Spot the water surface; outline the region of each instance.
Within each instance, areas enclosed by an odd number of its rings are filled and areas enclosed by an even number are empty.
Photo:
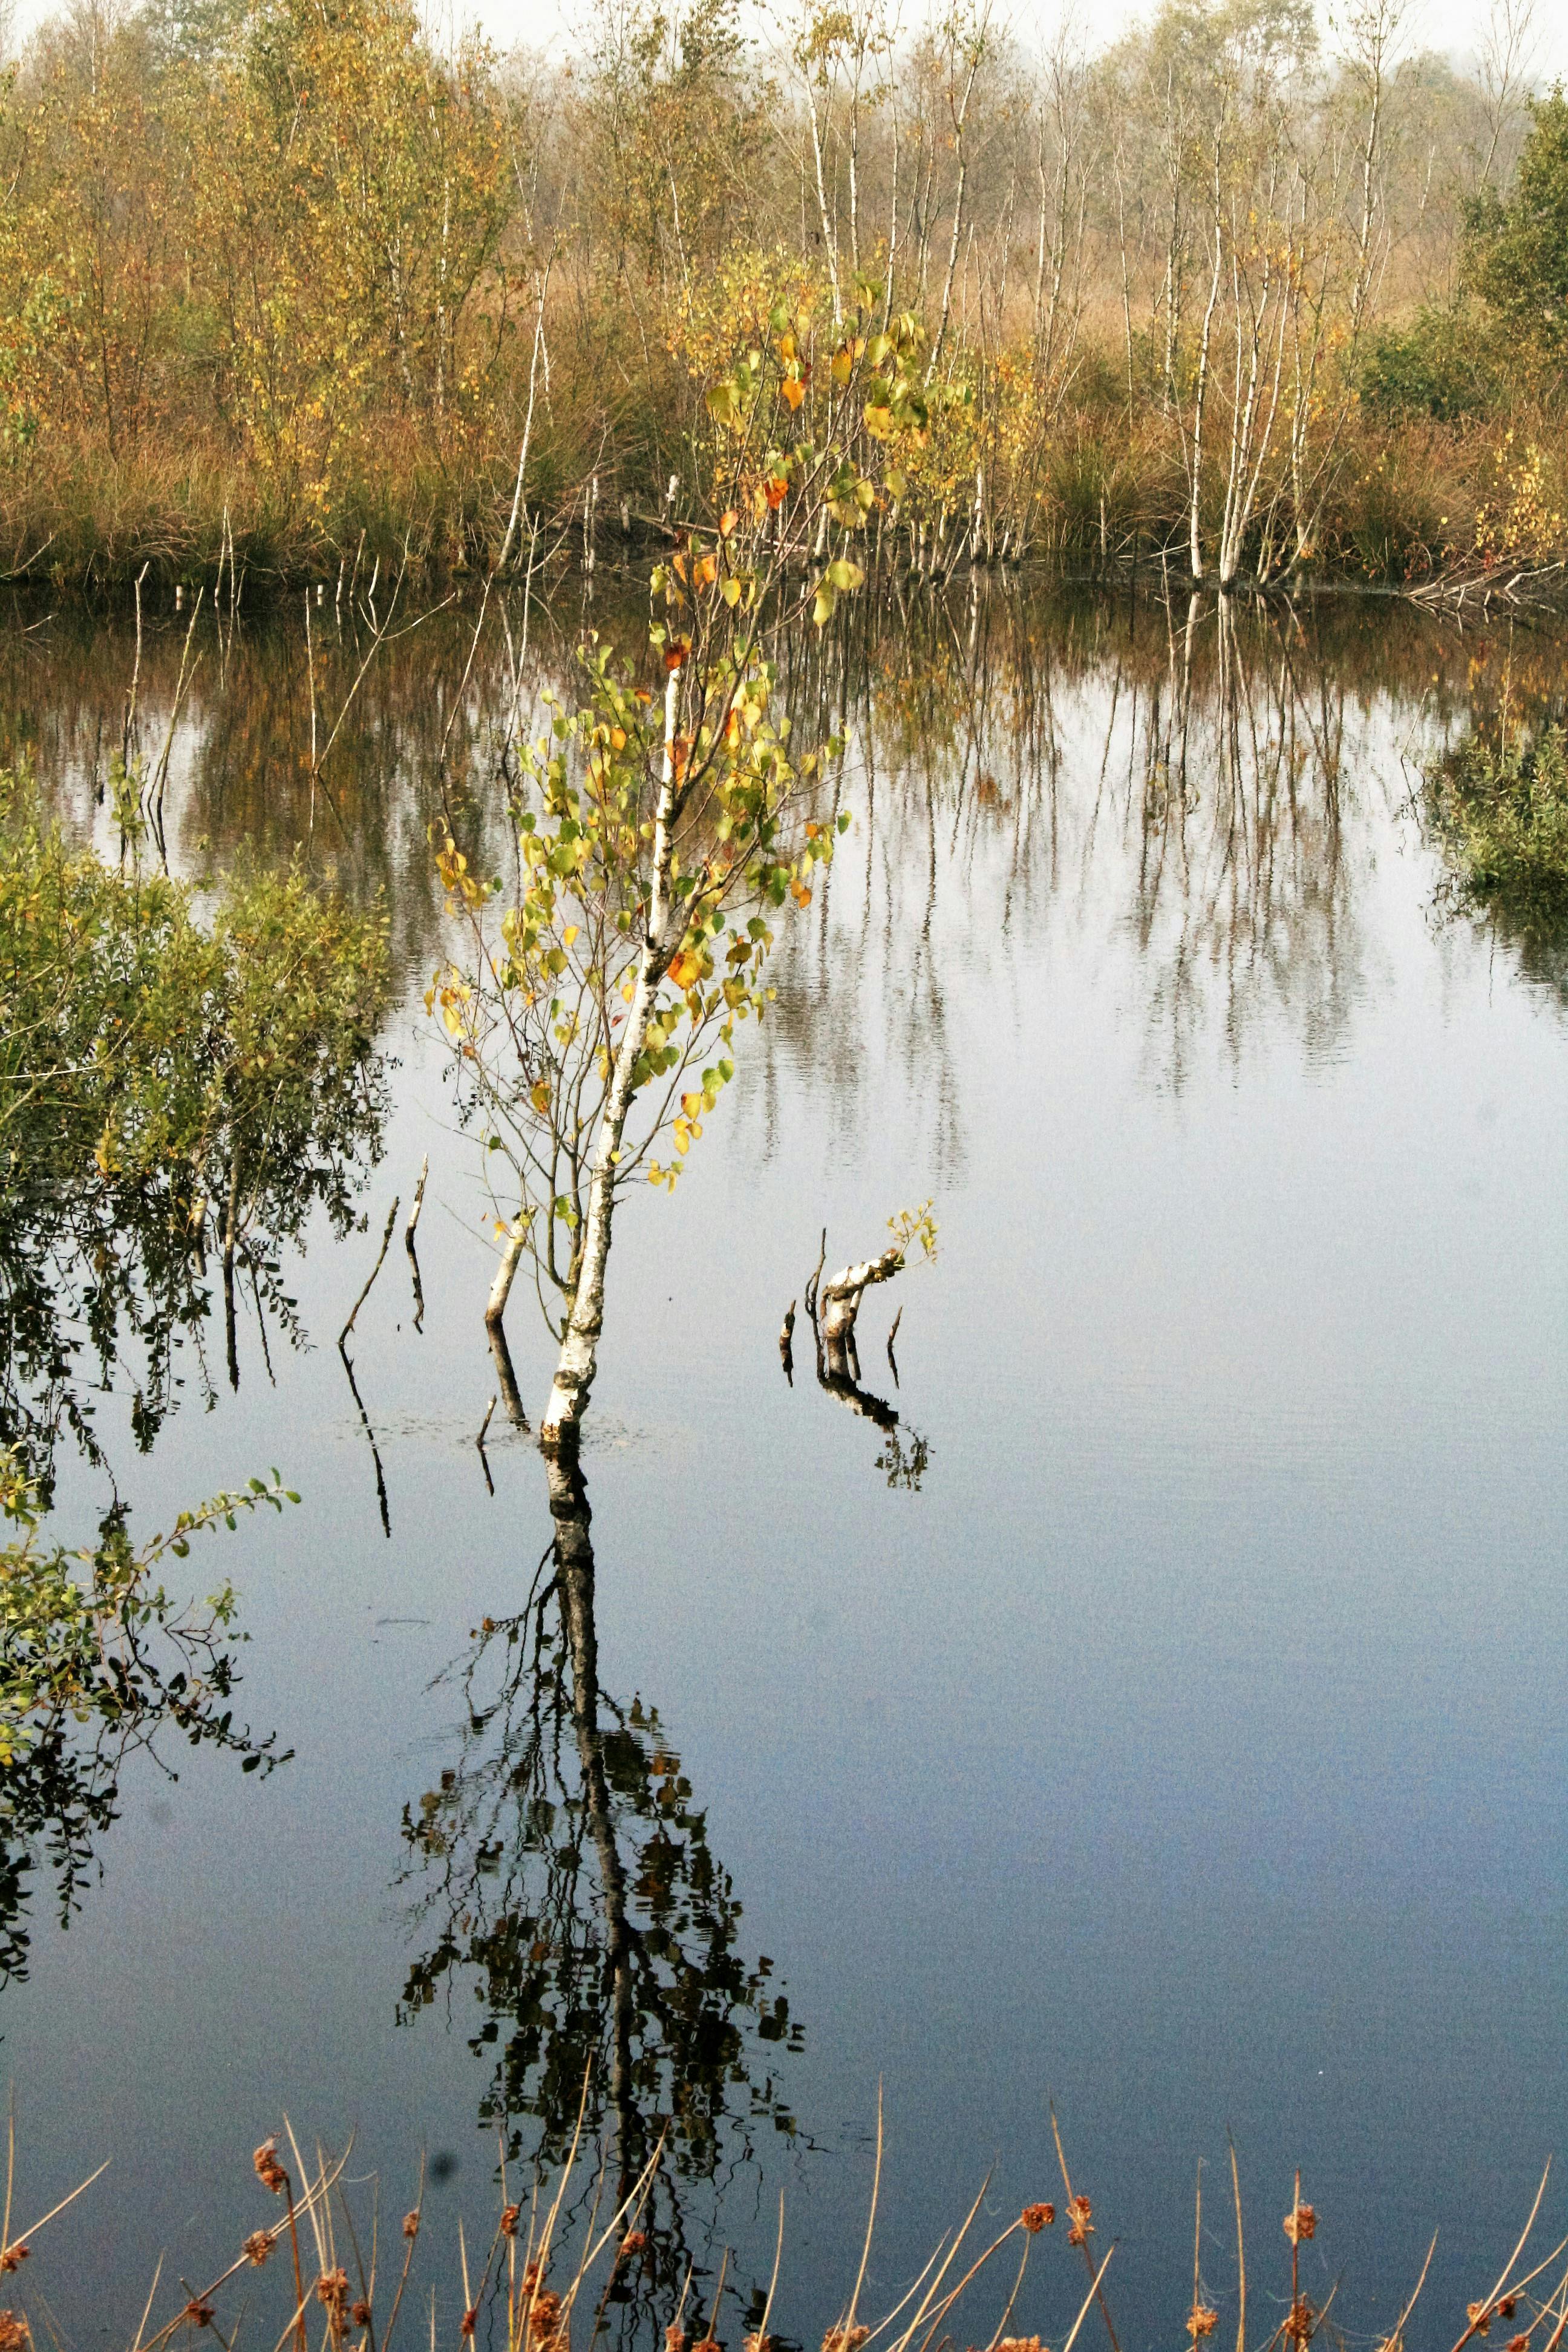
[[[1557,650],[1459,636],[1388,603],[1348,601],[1222,623],[1208,610],[956,591],[858,626],[787,682],[803,723],[844,717],[849,749],[832,787],[854,818],[829,881],[779,951],[777,1016],[747,1041],[675,1199],[636,1199],[621,1215],[585,1469],[604,1735],[617,1822],[639,1853],[662,1816],[682,1823],[675,1874],[679,1998],[638,2025],[647,2119],[674,2105],[686,2132],[686,2175],[660,2223],[710,2276],[766,2280],[781,2188],[787,2206],[778,2321],[805,2342],[837,2314],[854,2278],[879,2083],[889,2150],[868,2297],[889,2305],[993,2167],[994,2214],[1060,2190],[1047,2103],[1054,2097],[1128,2348],[1178,2339],[1189,2301],[1194,2169],[1234,2137],[1259,2250],[1255,2295],[1287,2286],[1280,2215],[1297,2163],[1322,2220],[1309,2275],[1345,2270],[1347,2325],[1386,2328],[1439,2227],[1422,2344],[1492,2282],[1568,2111],[1563,1598],[1568,1162],[1563,973],[1550,944],[1456,909],[1414,796],[1420,759],[1486,707],[1502,666],[1546,691]],[[156,1431],[139,1429],[132,1345],[96,1402],[100,1461],[58,1440],[57,1507],[74,1539],[111,1495],[137,1527],[276,1463],[304,1499],[282,1522],[246,1526],[223,1552],[244,1598],[246,1716],[293,1759],[260,1782],[200,1752],[128,1772],[100,1876],[62,1934],[37,1875],[29,1973],[0,1995],[27,2173],[41,2206],[107,2154],[90,2224],[41,2242],[28,2287],[85,2343],[132,2326],[161,2246],[195,2280],[264,2214],[248,2158],[285,2108],[302,2135],[356,2136],[354,2172],[380,2170],[389,2211],[410,2200],[421,2147],[450,2321],[456,2215],[483,2235],[492,2214],[496,2083],[523,2142],[554,2144],[571,2058],[603,2025],[603,1906],[590,1845],[541,1828],[539,1706],[565,1742],[553,1797],[570,1806],[578,1759],[569,1631],[557,1609],[540,1672],[481,1628],[523,1613],[552,1538],[540,1457],[499,1413],[488,1441],[493,1495],[473,1442],[496,1381],[479,1317],[495,1257],[489,1193],[421,998],[443,946],[427,828],[446,812],[476,857],[505,870],[504,782],[497,775],[518,680],[564,682],[584,619],[632,641],[637,592],[565,587],[489,635],[463,688],[469,623],[449,611],[398,641],[369,675],[312,795],[303,630],[268,621],[210,642],[176,730],[164,824],[170,864],[204,879],[295,850],[354,892],[385,892],[402,989],[380,1158],[367,1149],[359,1231],[279,1256],[299,1329],[267,1328],[241,1297],[238,1387],[226,1376],[221,1316],[183,1339]],[[121,619],[20,615],[5,651],[5,709],[59,808],[113,854],[97,784],[119,733],[131,635]],[[868,1302],[865,1385],[898,1413],[895,1429],[821,1391],[798,1350],[791,1387],[774,1338],[826,1228],[831,1257],[877,1248],[894,1211],[931,1197],[938,1262]],[[528,1949],[470,1964],[497,1868],[578,1937],[580,2011],[528,1975]],[[353,1364],[384,1483],[334,1337],[373,1263],[391,1199],[431,1164],[418,1237],[421,1327],[395,1243],[360,1318]],[[1014,2326],[1060,2342],[1083,2290],[1076,2258],[1044,2241]],[[143,739],[162,741],[184,636],[172,614],[149,624]],[[551,1350],[520,1286],[509,1320],[521,1394],[537,1416]],[[1234,2270],[1217,2170],[1205,2276],[1217,2296]],[[324,703],[353,675],[324,620]],[[503,1853],[453,1896],[454,1868],[492,1835]]]

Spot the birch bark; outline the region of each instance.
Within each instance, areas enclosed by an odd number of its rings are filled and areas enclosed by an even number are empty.
[[[632,1098],[635,1068],[645,1045],[658,987],[671,961],[678,936],[671,936],[674,911],[671,882],[677,790],[675,736],[680,672],[671,669],[666,687],[664,745],[660,787],[655,820],[651,892],[647,930],[631,1005],[623,1029],[598,1129],[577,1281],[540,1438],[546,1450],[574,1444],[596,1372],[596,1349],[603,1324],[605,1282],[621,1145]]]

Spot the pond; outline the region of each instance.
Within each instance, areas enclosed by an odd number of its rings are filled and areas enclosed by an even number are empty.
[[[303,1499],[192,1557],[241,1593],[239,1715],[289,1759],[267,1774],[174,1738],[131,1762],[63,1928],[47,1847],[27,1878],[26,1967],[0,1992],[27,2209],[112,2166],[39,2245],[27,2284],[79,2343],[131,2336],[161,2249],[169,2276],[212,2276],[261,2219],[249,2150],[283,2118],[376,2175],[395,2222],[428,2154],[429,2270],[446,2336],[460,2310],[456,2226],[489,2243],[499,2123],[522,2180],[569,2140],[589,2053],[599,2053],[595,2119],[635,2153],[674,2117],[646,2280],[617,2320],[653,2341],[689,2263],[734,2347],[784,2234],[774,2331],[815,2345],[855,2283],[882,2098],[886,2157],[862,2315],[880,2317],[980,2191],[999,2229],[1031,2198],[1065,2201],[1050,2110],[1093,2216],[1121,2346],[1182,2342],[1202,2159],[1206,2283],[1232,2283],[1227,2134],[1237,2152],[1265,2334],[1285,2316],[1293,2172],[1321,2218],[1301,2273],[1320,2299],[1341,2271],[1346,2326],[1388,2331],[1439,2230],[1419,2340],[1436,2344],[1501,2269],[1565,2115],[1568,1994],[1568,966],[1541,935],[1466,914],[1421,820],[1420,764],[1500,689],[1547,690],[1562,647],[1541,635],[1464,635],[1388,599],[1229,614],[977,583],[878,609],[785,680],[802,722],[845,724],[833,790],[853,824],[770,971],[780,992],[677,1190],[623,1210],[582,1473],[592,1527],[502,1407],[474,1443],[498,1381],[482,1319],[502,1215],[423,998],[444,939],[428,833],[447,793],[479,871],[509,862],[500,753],[588,625],[635,632],[636,583],[562,582],[530,614],[447,607],[383,647],[311,786],[311,674],[324,727],[358,668],[331,610],[200,625],[201,665],[174,713],[186,616],[148,612],[138,691],[145,742],[169,741],[168,862],[198,880],[294,854],[389,913],[399,1000],[384,1030],[385,1106],[358,1141],[348,1220],[318,1207],[240,1270],[231,1380],[217,1283],[194,1279],[189,1309],[71,1360],[91,1443],[48,1398],[57,1522],[79,1542],[117,1498],[139,1530],[275,1465]],[[115,854],[105,777],[136,649],[127,619],[28,609],[14,616],[0,712],[67,821]],[[816,1265],[879,1250],[894,1213],[932,1201],[939,1252],[864,1310],[862,1411],[779,1359],[780,1318]],[[1008,2326],[1060,2345],[1086,2288],[1059,2222]],[[521,1402],[537,1423],[554,1353],[520,1280],[507,1323]],[[394,1240],[343,1356],[337,1344],[398,1197]],[[560,1525],[583,1539],[573,1577],[549,1574]],[[1001,2316],[1002,2284],[963,2326],[983,2344]],[[427,1159],[415,1265],[401,1234]],[[61,1316],[93,1307],[58,1270]]]

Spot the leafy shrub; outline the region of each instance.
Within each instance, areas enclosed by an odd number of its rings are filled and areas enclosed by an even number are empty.
[[[1392,424],[1420,416],[1452,425],[1489,407],[1496,394],[1495,380],[1482,331],[1465,313],[1423,307],[1406,326],[1387,328],[1372,340],[1362,365],[1359,386],[1363,404],[1378,421]]]
[[[1479,733],[1468,736],[1427,772],[1428,798],[1438,830],[1457,866],[1463,884],[1477,898],[1549,901],[1568,914],[1568,730],[1553,722],[1533,733],[1519,726],[1510,730],[1501,722],[1495,740]]]

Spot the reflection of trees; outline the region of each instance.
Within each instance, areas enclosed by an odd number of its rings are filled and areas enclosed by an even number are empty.
[[[477,871],[504,871],[515,846],[498,783],[517,716],[529,719],[540,687],[563,675],[584,612],[576,597],[533,598],[525,637],[519,609],[494,602],[479,646],[473,650],[474,611],[452,604],[384,643],[369,667],[319,780],[310,778],[310,684],[301,609],[293,604],[239,619],[206,612],[197,623],[201,666],[175,735],[171,764],[170,860],[197,877],[227,871],[241,850],[266,866],[302,855],[313,872],[363,902],[381,892],[393,918],[392,959],[399,972],[420,972],[436,953],[445,896],[430,852],[427,825],[439,804]],[[45,631],[0,642],[0,757],[28,755],[58,805],[85,829],[120,740],[136,643],[131,623],[78,613],[51,616]],[[335,717],[371,645],[368,612],[328,600],[313,617],[315,689],[322,732]],[[168,614],[147,623],[138,691],[141,737],[154,756],[163,742],[186,625]],[[606,595],[585,616],[613,633],[626,614]],[[405,593],[396,625],[417,620],[421,607]]]
[[[1149,1021],[1169,1083],[1180,1087],[1205,1030],[1216,1032],[1233,1058],[1269,1004],[1289,1008],[1309,1050],[1320,1054],[1345,1031],[1360,975],[1362,949],[1351,903],[1352,878],[1340,824],[1346,716],[1343,681],[1313,658],[1297,626],[1282,625],[1268,610],[1195,598],[1166,622],[1166,677],[1142,695],[1134,683],[1126,727],[1128,800],[1138,797],[1139,859],[1131,919],[1149,975]],[[1205,674],[1198,669],[1199,646],[1211,637],[1214,656]]]
[[[36,1541],[37,1488],[5,1462],[0,1465],[6,1517],[24,1522],[25,1540],[6,1545],[0,1569],[6,1588],[0,1615],[0,1981],[28,1974],[34,1879],[52,1880],[60,1926],[67,1927],[96,1867],[99,1843],[119,1816],[121,1775],[132,1754],[149,1752],[171,1780],[177,1778],[159,1750],[159,1735],[171,1730],[188,1747],[213,1746],[240,1759],[243,1771],[268,1773],[286,1759],[270,1737],[258,1739],[234,1720],[235,1666],[231,1651],[232,1596],[227,1588],[204,1603],[180,1607],[157,1580],[170,1555],[184,1558],[191,1532],[266,1502],[281,1507],[280,1491],[256,1484],[245,1495],[225,1495],[178,1520],[173,1534],[133,1550],[121,1506],[110,1508],[92,1550],[71,1556]]]
[[[833,1089],[835,1133],[853,1131],[856,1098],[880,1066],[901,1069],[929,1126],[917,1148],[934,1176],[962,1164],[956,1076],[964,1057],[954,961],[973,1001],[1027,984],[1020,953],[1047,921],[1077,934],[1080,965],[1122,937],[1136,943],[1152,1065],[1161,1082],[1180,1085],[1205,1039],[1237,1057],[1262,1018],[1282,1013],[1314,1056],[1342,1034],[1362,978],[1366,945],[1355,913],[1359,866],[1344,821],[1360,805],[1379,746],[1374,710],[1445,709],[1464,698],[1467,653],[1419,614],[1352,599],[1298,606],[1094,598],[1068,589],[1029,595],[979,580],[944,594],[919,593],[852,610],[844,634],[795,656],[791,693],[843,720],[848,745],[836,791],[860,819],[806,922],[785,934],[769,1062],[782,1055]],[[764,1118],[781,1095],[778,1068],[758,1075]]]
[[[1568,1005],[1568,887],[1563,853],[1568,697],[1564,695],[1558,635],[1535,625],[1510,625],[1503,644],[1479,646],[1472,656],[1472,689],[1463,728],[1449,738],[1426,769],[1420,801],[1426,825],[1444,856],[1446,871],[1435,898],[1435,911],[1440,922],[1464,922],[1483,932],[1529,984],[1550,991]]]
[[[600,1687],[589,1506],[577,1464],[549,1460],[553,1548],[524,1610],[502,1622],[487,1621],[458,1673],[468,1710],[458,1759],[403,1820],[420,1932],[433,1937],[409,1970],[402,2011],[406,2020],[468,1977],[482,2016],[470,2045],[495,2061],[479,2116],[503,2125],[512,2153],[524,2144],[519,2118],[533,2119],[532,2147],[544,2165],[558,2161],[570,2143],[588,2077],[587,2127],[607,2138],[618,2196],[626,2194],[665,2131],[667,2150],[646,2221],[647,2246],[624,2291],[641,2306],[679,2287],[687,2258],[682,2184],[710,2178],[756,2122],[795,2132],[767,2053],[799,2044],[784,1996],[769,1992],[770,1961],[746,1962],[739,1948],[741,1908],[657,1713],[638,1700],[623,1707]]]
[[[239,1322],[248,1306],[267,1349],[268,1324],[295,1346],[303,1337],[285,1277],[284,1247],[300,1243],[311,1213],[321,1208],[339,1238],[353,1228],[365,1164],[378,1156],[385,1104],[385,1079],[365,1040],[332,1068],[320,1062],[285,1132],[270,1118],[240,1114],[226,1124],[215,1169],[215,1202],[193,1201],[191,1170],[182,1162],[120,1181],[89,1170],[14,1160],[0,1202],[0,1444],[20,1445],[32,1473],[45,1476],[59,1432],[68,1430],[91,1461],[104,1460],[95,1430],[95,1400],[122,1380],[131,1382],[131,1428],[138,1448],[148,1451],[179,1397],[187,1364],[194,1363],[199,1392],[210,1400],[214,1377],[204,1339],[216,1279],[224,1304],[228,1375],[237,1385]]]
[[[921,1153],[934,1176],[957,1172],[964,1152],[949,921],[954,889],[975,917],[963,931],[963,967],[984,985],[1013,983],[1019,935],[1048,907],[1111,938],[1125,921],[1145,961],[1152,1046],[1161,1076],[1179,1082],[1203,1036],[1236,1054],[1266,1008],[1283,1009],[1312,1050],[1343,1028],[1362,954],[1342,819],[1368,739],[1368,711],[1421,700],[1439,722],[1502,657],[1454,639],[1410,607],[1344,598],[1298,606],[1110,599],[1067,587],[1035,592],[980,579],[846,601],[835,628],[780,646],[781,694],[800,725],[843,724],[847,748],[830,789],[864,821],[781,946],[773,1045],[843,1102],[865,1084],[868,1036],[917,1081],[931,1129]],[[532,602],[525,638],[519,604],[493,610],[476,650],[471,611],[454,605],[385,645],[368,672],[319,787],[310,785],[304,632],[296,611],[242,625],[209,647],[174,761],[174,836],[185,865],[208,871],[245,842],[273,859],[301,845],[349,890],[385,887],[399,970],[420,971],[435,952],[443,906],[426,829],[439,805],[475,872],[509,871],[516,844],[505,807],[509,741],[547,683],[563,684],[584,623],[620,638],[637,620],[636,590],[606,582],[588,606],[575,587]],[[70,777],[79,808],[118,736],[131,636],[60,620],[48,635],[0,647],[0,684],[46,778]],[[363,654],[365,616],[328,602],[316,629],[317,698],[332,712]],[[147,638],[141,698],[150,738],[164,725],[183,634],[168,620]],[[755,1073],[766,1117],[782,1098],[767,1055]],[[846,989],[866,992],[865,1021],[845,1016]],[[1543,648],[1521,648],[1518,673],[1547,662]]]

